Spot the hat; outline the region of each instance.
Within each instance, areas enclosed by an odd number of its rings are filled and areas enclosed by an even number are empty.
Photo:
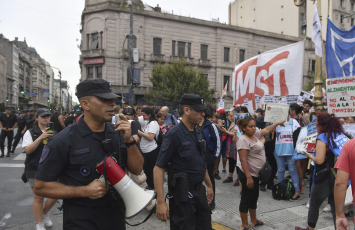
[[[207,108],[205,104],[204,104],[203,100],[199,95],[191,94],[184,94],[181,98],[179,104],[182,105],[188,105],[194,110],[200,111],[208,109]]]
[[[111,92],[111,83],[105,80],[98,78],[96,79],[88,79],[81,82],[77,85],[76,90],[76,95],[79,99],[85,96],[95,96],[106,99],[114,99],[118,97],[119,96]]]
[[[263,113],[264,111],[260,108],[259,108],[254,112],[259,113]]]
[[[225,109],[224,108],[220,108],[215,111],[221,114],[225,114]]]
[[[122,113],[125,115],[131,115],[131,116],[135,115],[136,112],[135,112],[134,108],[133,108],[129,106],[125,108],[124,109]]]
[[[51,115],[51,113],[48,109],[44,108],[41,108],[37,110],[36,113],[36,117],[40,116],[41,117],[45,116],[46,115]]]

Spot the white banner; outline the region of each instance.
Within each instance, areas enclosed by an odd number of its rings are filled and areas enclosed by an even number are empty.
[[[326,83],[327,101],[328,109],[328,113],[334,113],[338,117],[344,117],[355,116],[355,77],[343,77],[337,78],[328,79]]]
[[[241,63],[234,68],[233,77],[232,76],[233,83],[232,88],[234,92],[234,105],[243,104],[245,99],[253,102],[254,109],[256,108],[255,95],[261,96],[263,101],[265,95],[283,96],[290,95],[299,95],[301,91],[302,86],[304,51],[304,42],[302,41],[297,43],[282,47],[274,50],[268,51],[247,60]]]

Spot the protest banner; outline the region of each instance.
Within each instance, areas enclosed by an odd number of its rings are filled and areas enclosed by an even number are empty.
[[[268,103],[270,104],[267,104],[265,112],[264,122],[268,122],[275,123],[282,120],[287,121],[288,119],[289,106],[286,104]]]
[[[342,77],[340,78],[333,78],[326,81],[327,102],[328,108],[328,113],[334,113],[338,117],[344,117],[355,116],[355,77]]]
[[[281,96],[292,95],[297,95],[300,93],[302,86],[303,70],[304,48],[304,40],[296,43],[273,50],[265,52],[249,59],[239,64],[234,68],[232,80],[233,80],[232,88],[234,92],[234,105],[243,104],[245,98],[252,102],[254,110],[256,109],[255,95],[262,96],[262,101],[266,94],[267,95]]]

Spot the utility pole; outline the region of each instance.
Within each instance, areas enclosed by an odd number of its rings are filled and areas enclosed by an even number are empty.
[[[62,89],[61,84],[62,79],[61,81],[62,77],[61,79],[61,71],[57,72],[59,73],[60,82],[58,83],[60,84],[59,87],[60,92],[59,93],[59,102],[60,110],[60,114],[62,114],[62,102],[61,95],[62,91],[61,93]]]
[[[129,44],[129,67],[130,77],[129,75],[130,80],[129,97],[129,104],[132,108],[134,105],[134,100],[133,81],[133,51],[133,41],[134,37],[133,32],[133,0],[131,0],[130,13],[130,25]]]

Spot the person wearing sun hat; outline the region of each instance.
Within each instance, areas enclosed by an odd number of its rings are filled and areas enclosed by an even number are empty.
[[[96,171],[96,167],[107,155],[102,143],[104,140],[111,139],[112,145],[112,156],[117,159],[120,167],[138,175],[142,172],[143,164],[143,158],[137,147],[136,142],[132,136],[130,123],[123,114],[118,115],[122,119],[113,126],[111,122],[114,111],[114,99],[119,96],[112,92],[110,83],[102,79],[89,79],[79,83],[76,88],[76,95],[84,112],[83,117],[76,123],[66,128],[58,135],[54,136],[43,151],[38,171],[36,175],[35,188],[36,194],[53,198],[63,198],[63,229],[84,229],[88,230],[111,229],[126,229],[125,222],[125,207],[122,199],[113,188],[98,180],[101,175]]]

